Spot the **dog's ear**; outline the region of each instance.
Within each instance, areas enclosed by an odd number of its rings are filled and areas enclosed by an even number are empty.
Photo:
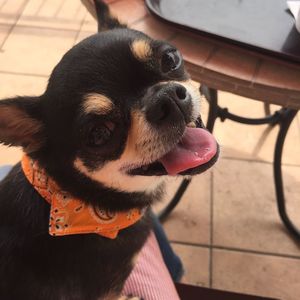
[[[27,154],[28,153],[33,152],[39,149],[42,145],[44,141],[43,126],[41,119],[41,103],[39,97],[19,97],[15,98],[0,100],[0,143],[11,146],[21,146]]]
[[[111,15],[108,5],[103,1],[99,0],[81,0],[91,15],[97,20],[98,24],[98,32],[116,28],[124,28],[128,27],[126,25],[121,23],[117,18]]]

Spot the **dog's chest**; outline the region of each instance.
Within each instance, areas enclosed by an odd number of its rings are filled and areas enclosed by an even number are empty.
[[[93,235],[82,236],[50,237],[48,236],[44,239],[40,239],[30,245],[30,250],[27,246],[22,256],[22,262],[15,271],[23,272],[26,267],[29,272],[25,271],[28,281],[33,283],[31,287],[18,287],[28,290],[23,294],[27,294],[31,297],[35,294],[37,290],[43,290],[42,297],[36,299],[62,299],[84,299],[95,300],[104,295],[112,291],[118,293],[121,289],[133,266],[133,258],[144,242],[141,239],[139,243],[133,242],[126,243],[123,235],[115,240],[110,240]],[[15,257],[17,261],[21,257]]]
[[[138,223],[120,231],[116,239],[105,238],[95,234],[70,235],[54,237],[48,234],[49,206],[32,188],[22,175],[18,172],[20,183],[22,187],[18,189],[3,184],[0,188],[1,199],[0,204],[0,226],[1,240],[5,241],[0,246],[0,288],[0,298],[8,300],[22,299],[41,300],[57,300],[61,299],[70,300],[95,300],[111,291],[119,291],[123,285],[132,268],[132,260],[142,247],[150,230],[150,218],[147,212]],[[23,190],[21,199],[18,193],[19,189]],[[11,173],[11,177],[17,177],[15,173]],[[17,203],[10,199],[17,199]],[[19,165],[14,170],[18,171]]]

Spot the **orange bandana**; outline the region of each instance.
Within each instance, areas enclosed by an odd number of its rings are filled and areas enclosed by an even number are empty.
[[[66,192],[62,191],[56,183],[49,177],[47,175],[43,169],[39,167],[37,163],[24,154],[21,162],[24,173],[28,180],[38,192],[51,206],[50,212],[49,231],[50,235],[54,236],[58,236],[74,234],[95,233],[108,238],[113,239],[117,237],[119,230],[123,229],[132,225],[142,218],[143,212],[138,209],[132,209],[126,212],[122,212],[112,213],[103,209],[99,209],[84,203],[78,199],[74,198]]]

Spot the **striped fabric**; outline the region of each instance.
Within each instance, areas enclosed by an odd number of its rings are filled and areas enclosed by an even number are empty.
[[[139,255],[134,269],[127,280],[123,292],[124,295],[130,295],[142,297],[145,300],[178,300],[180,299],[177,293],[173,282],[163,260],[155,235],[152,232]]]

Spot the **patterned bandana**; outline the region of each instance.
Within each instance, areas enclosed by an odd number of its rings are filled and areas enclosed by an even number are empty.
[[[69,193],[62,191],[59,187],[46,173],[37,163],[27,156],[24,155],[21,162],[23,171],[27,179],[44,199],[51,205],[49,225],[49,233],[53,236],[59,236],[75,234],[95,233],[108,238],[113,239],[117,237],[119,230],[129,227],[141,219],[143,215],[144,211],[137,209],[132,209],[126,212],[110,212],[103,209],[95,208],[92,206],[84,203],[78,199],[72,197]]]

